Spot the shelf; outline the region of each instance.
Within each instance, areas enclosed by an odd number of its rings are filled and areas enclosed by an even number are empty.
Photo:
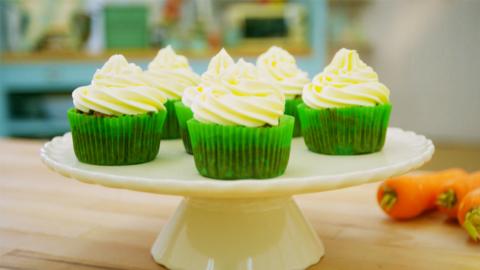
[[[9,121],[9,133],[14,136],[37,137],[49,137],[57,135],[62,134],[70,129],[69,125],[67,120],[55,119],[13,119]]]
[[[55,92],[59,89],[73,89],[78,86],[86,84],[90,81],[92,76],[96,69],[101,67],[102,63],[113,53],[124,53],[129,61],[134,62],[144,68],[154,57],[158,50],[143,50],[133,51],[111,51],[96,55],[91,55],[84,52],[60,52],[56,53],[50,52],[24,53],[5,53],[0,64],[0,71],[4,80],[0,84],[0,91],[15,92],[27,90],[34,92],[44,91],[46,89],[50,89]],[[297,56],[298,64],[311,74],[315,73],[322,61],[318,55],[314,55],[310,48],[302,47],[291,48],[285,47],[289,51]],[[218,51],[212,51],[202,54],[186,54],[190,60],[190,64],[193,70],[200,74],[204,72],[208,64],[208,59]],[[250,61],[255,61],[248,56],[257,57],[258,53],[267,49],[264,44],[264,49],[260,50],[260,46],[246,46],[242,49],[228,49],[230,54],[236,59],[240,56],[245,57]],[[29,74],[28,80],[25,80],[24,74]]]
[[[153,59],[158,51],[158,49],[143,49],[139,50],[111,50],[96,54],[92,54],[81,51],[52,51],[17,53],[3,53],[0,58],[2,62],[1,64],[9,64],[52,61],[71,62],[103,61],[113,54],[123,54],[130,60],[149,60]],[[252,41],[259,44],[244,46],[240,48],[226,48],[229,53],[235,58],[244,57],[256,57],[261,53],[267,50],[271,44],[275,44],[281,46],[296,56],[307,56],[311,55],[312,51],[310,47],[300,45],[298,46],[284,45],[276,43],[264,42],[266,41],[260,42]],[[208,59],[218,52],[219,49],[213,49],[200,52],[178,50],[177,53],[184,55],[191,59]]]
[[[363,5],[361,6],[369,4],[373,2],[373,0],[329,0],[328,3],[331,6],[335,5],[344,6],[349,5],[347,6],[352,6],[359,5],[357,6]]]

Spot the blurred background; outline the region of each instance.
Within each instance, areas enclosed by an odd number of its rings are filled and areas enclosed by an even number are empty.
[[[195,71],[203,73],[210,57],[224,46],[234,58],[243,57],[252,60],[272,45],[281,46],[295,55],[299,64],[312,77],[324,67],[338,49],[344,47],[358,50],[363,60],[376,70],[382,82],[391,89],[394,108],[391,125],[422,133],[433,139],[437,147],[435,158],[427,167],[435,169],[450,166],[459,166],[472,170],[480,168],[480,88],[477,82],[480,78],[480,51],[480,0],[300,0],[285,1],[253,0],[237,1],[227,0],[0,0],[0,137],[48,138],[69,131],[66,115],[67,108],[72,106],[71,91],[78,86],[88,84],[95,70],[113,53],[123,53],[129,60],[144,67],[155,55],[159,48],[169,44],[179,53],[186,55]]]

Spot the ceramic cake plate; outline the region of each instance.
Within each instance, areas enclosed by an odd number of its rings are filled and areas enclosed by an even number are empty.
[[[302,138],[293,139],[289,165],[284,175],[275,179],[223,181],[204,178],[197,173],[192,156],[185,153],[181,140],[165,140],[161,142],[160,151],[155,161],[143,164],[126,166],[97,166],[80,163],[75,157],[70,132],[45,144],[41,151],[41,159],[51,169],[67,177],[87,183],[146,192],[184,196],[183,201],[160,233],[151,250],[154,260],[170,269],[205,269],[209,270],[228,269],[276,269],[303,269],[318,262],[325,253],[323,244],[292,198],[296,194],[326,191],[377,181],[406,173],[422,165],[432,157],[434,150],[432,142],[423,136],[396,128],[389,128],[385,145],[381,153],[353,156],[331,156],[315,154],[307,150]]]

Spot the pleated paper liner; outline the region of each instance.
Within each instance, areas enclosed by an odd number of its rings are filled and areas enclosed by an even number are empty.
[[[294,117],[284,115],[280,119],[279,126],[272,126],[255,128],[239,126],[224,126],[216,124],[208,124],[202,123],[194,119],[187,121],[188,129],[190,134],[194,158],[196,167],[200,174],[206,177],[226,180],[252,178],[260,179],[277,177],[283,174],[287,166],[289,158],[292,137],[294,125]]]
[[[285,114],[288,115],[293,116],[295,119],[293,137],[297,137],[301,136],[301,131],[300,120],[298,117],[298,111],[297,107],[298,105],[303,103],[301,97],[296,97],[298,98],[291,99],[287,99],[285,105]]]
[[[298,107],[303,137],[309,150],[318,153],[332,155],[353,155],[377,152],[382,149],[385,142],[386,133],[392,108],[390,104],[380,105],[370,107],[364,106],[359,106],[342,108],[313,109],[301,103]]]
[[[74,151],[79,161],[90,164],[101,165],[128,165],[142,163],[153,160],[158,155],[163,126],[167,113],[166,111],[136,115],[112,116],[101,116],[89,115],[79,112],[74,109],[70,109],[67,114],[70,123],[73,141]]]
[[[163,132],[162,139],[176,139],[180,138],[180,134],[178,121],[175,110],[175,106],[174,104],[179,100],[166,100],[168,101],[164,104],[166,108],[168,113],[165,122],[163,129]]]
[[[193,113],[191,109],[183,104],[180,100],[175,103],[175,112],[176,112],[179,125],[180,136],[181,136],[186,152],[190,154],[193,154],[192,149],[189,132],[188,133],[187,125],[187,121],[193,118]]]

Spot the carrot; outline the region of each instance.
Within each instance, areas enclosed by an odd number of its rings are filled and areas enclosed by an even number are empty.
[[[480,239],[480,188],[472,191],[467,194],[460,203],[457,217],[459,222],[465,229],[472,239],[476,241]]]
[[[465,170],[458,168],[452,168],[450,169],[444,170],[434,173],[428,174],[426,175],[427,179],[425,180],[430,189],[428,209],[436,208],[436,202],[437,196],[442,190],[444,183],[453,179],[466,176],[469,174]]]
[[[428,210],[435,208],[435,203],[436,195],[440,192],[442,183],[449,179],[458,177],[467,173],[461,169],[450,169],[434,173],[416,176],[406,175],[394,178],[388,179],[381,184],[377,193],[377,200],[384,212],[394,219],[409,219],[415,217]]]
[[[438,195],[436,201],[437,206],[440,211],[444,213],[450,218],[457,218],[458,209],[459,205],[463,198],[469,192],[475,189],[480,187],[480,171],[467,176],[462,176],[452,179],[447,180],[444,184],[441,191]]]

